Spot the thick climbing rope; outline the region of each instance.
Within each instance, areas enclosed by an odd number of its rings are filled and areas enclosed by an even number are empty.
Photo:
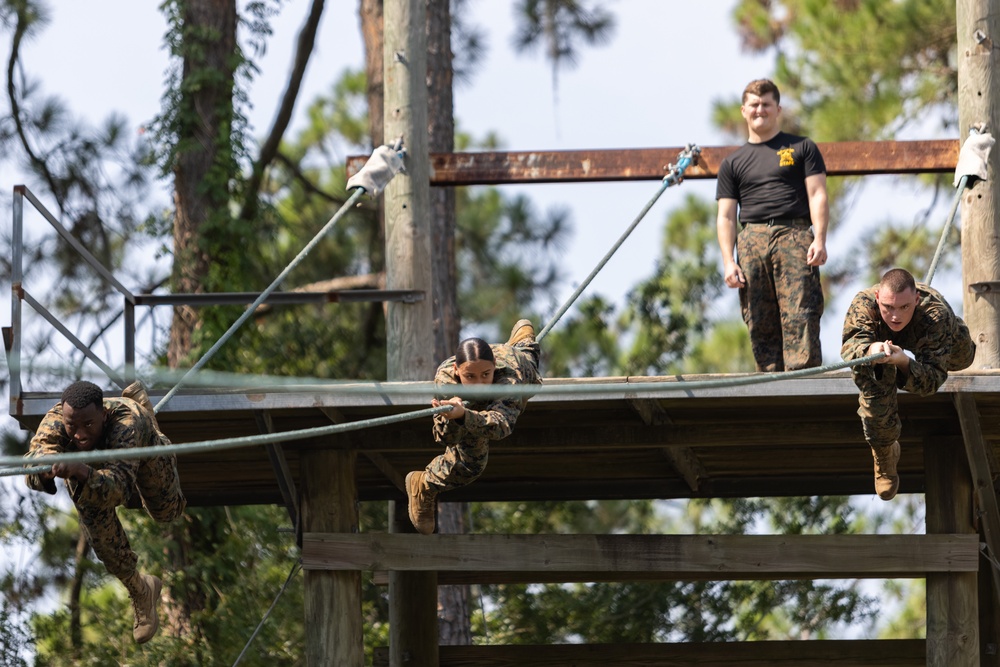
[[[968,175],[963,175],[956,189],[950,212],[947,218],[936,248],[934,256],[923,281],[925,284],[930,285],[934,276],[938,264],[950,232],[963,194],[967,185],[969,179]]]
[[[331,435],[391,424],[450,411],[455,408],[451,404],[442,406],[335,425],[257,435],[175,444],[119,449],[66,452],[28,459],[16,456],[0,456],[0,466],[14,466],[28,462],[35,464],[44,459],[48,464],[63,463],[90,463],[128,460],[231,449]],[[2,470],[7,475],[25,474],[25,468]],[[48,470],[48,466],[37,472]]]
[[[552,328],[567,311],[588,286],[641,221],[666,189],[672,185],[680,184],[683,180],[684,171],[692,165],[701,153],[701,149],[697,145],[689,144],[678,156],[678,163],[669,165],[669,173],[662,179],[660,187],[613,246],[567,300],[559,310],[536,336],[536,341],[541,342]]]
[[[283,281],[287,276],[308,254],[337,222],[366,191],[362,188],[357,188],[354,192],[335,214],[279,275],[241,315],[220,338],[180,379],[154,407],[154,413],[158,412],[182,386],[190,375],[201,369],[229,339],[235,332],[256,310],[266,299]]]
[[[616,393],[624,397],[633,397],[642,394],[672,391],[680,392],[752,385],[789,380],[869,363],[887,356],[881,352],[854,360],[838,362],[822,366],[778,373],[760,373],[714,380],[688,381],[670,381],[627,383],[623,389],[623,383],[592,383],[575,385],[449,385],[449,392],[465,398],[508,396],[529,397],[544,393],[579,395]],[[452,406],[448,405],[329,426],[266,434],[187,443],[123,449],[61,453],[44,456],[46,463],[88,463],[145,458],[157,456],[178,455],[298,440],[369,428],[414,419],[452,410]],[[394,387],[388,387],[383,383],[358,383],[350,393],[363,392],[384,397],[391,394],[424,395],[440,392],[440,386],[432,383],[403,383]],[[25,459],[15,456],[0,456],[0,466],[15,466],[25,463]],[[25,474],[25,468],[12,468],[0,472],[6,475]],[[34,464],[41,460],[37,458],[29,461]]]

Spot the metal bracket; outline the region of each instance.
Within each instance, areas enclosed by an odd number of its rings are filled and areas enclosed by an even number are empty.
[[[1000,291],[1000,281],[982,281],[984,282],[971,283],[968,287],[969,291],[978,294],[983,294],[995,291]]]

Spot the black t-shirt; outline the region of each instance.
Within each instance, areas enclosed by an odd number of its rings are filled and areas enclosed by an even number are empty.
[[[716,199],[735,199],[739,205],[739,221],[750,222],[776,218],[810,218],[809,205],[805,177],[826,172],[825,164],[819,149],[811,139],[780,132],[773,139],[761,144],[745,144],[725,159],[718,170]]]

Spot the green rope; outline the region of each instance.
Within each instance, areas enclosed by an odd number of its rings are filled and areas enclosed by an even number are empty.
[[[255,630],[252,634],[241,652],[233,664],[233,667],[237,667],[252,643],[273,611],[279,600],[298,571],[301,566],[301,561],[297,561],[293,566],[289,574],[269,608]]]
[[[138,459],[213,451],[297,440],[342,433],[390,424],[450,411],[455,407],[451,405],[444,405],[415,411],[335,425],[252,436],[228,438],[211,441],[200,441],[187,443],[120,449],[67,452],[26,459],[31,463],[37,463],[44,459],[48,463],[89,463]],[[25,463],[26,458],[15,456],[0,456],[0,466],[14,466]],[[24,474],[22,470],[14,474]]]
[[[508,397],[512,396],[529,397],[544,393],[575,395],[616,392],[629,396],[666,391],[686,391],[751,385],[783,381],[870,363],[887,356],[884,351],[861,358],[817,367],[779,373],[760,373],[714,380],[629,383],[624,390],[621,383],[599,383],[561,386],[541,385],[449,385],[449,392],[465,398]],[[268,434],[187,443],[123,449],[60,453],[44,457],[47,462],[97,462],[135,459],[213,451],[297,440],[358,430],[410,420],[452,410],[451,405],[437,407],[336,425]],[[385,397],[395,394],[441,394],[441,386],[430,383],[406,383],[390,388],[383,383],[356,384],[355,389]],[[15,466],[26,463],[24,458],[13,456],[0,456],[0,466]],[[9,474],[25,474],[24,469],[19,469]],[[37,463],[37,458],[30,461]]]
[[[8,476],[27,475],[39,474],[50,470],[52,466],[36,466],[34,467],[4,468],[0,470],[0,477]]]
[[[160,410],[187,380],[188,376],[203,367],[211,358],[229,339],[235,332],[256,310],[318,243],[323,237],[365,192],[364,188],[357,188],[355,191],[334,215],[281,273],[240,316],[220,338],[180,379],[154,407],[154,414]]]
[[[960,202],[968,181],[968,175],[963,175],[957,187],[955,195],[953,199],[951,210],[941,234],[936,250],[929,268],[923,282],[928,285],[930,285],[935,273],[947,239],[955,218]]]
[[[662,179],[660,187],[613,246],[557,312],[536,336],[536,341],[541,342],[551,329],[568,310],[633,231],[666,189],[671,185],[680,184],[683,180],[684,171],[692,165],[701,152],[700,147],[689,144],[678,156],[678,165],[672,165],[669,173]]]

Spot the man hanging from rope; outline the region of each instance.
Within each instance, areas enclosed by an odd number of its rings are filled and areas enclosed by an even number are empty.
[[[423,534],[433,534],[436,523],[436,498],[439,493],[470,484],[481,475],[486,466],[490,442],[510,436],[516,421],[527,405],[528,397],[500,397],[470,402],[467,409],[459,396],[446,399],[433,399],[433,406],[454,405],[454,410],[434,415],[433,435],[436,441],[446,445],[446,452],[432,460],[424,470],[410,472],[406,477],[409,517],[417,531]],[[538,372],[539,348],[531,321],[523,319],[514,324],[508,343],[491,345],[478,338],[466,339],[460,343],[456,355],[444,361],[437,370],[435,382],[440,385],[502,385],[541,384],[541,378]]]
[[[910,272],[898,268],[888,271],[877,285],[859,292],[852,301],[844,322],[842,356],[845,362],[880,353],[888,355],[869,364],[853,367],[853,377],[860,391],[858,413],[861,418],[865,437],[873,452],[876,493],[884,500],[891,500],[898,491],[900,479],[897,469],[900,452],[901,423],[898,415],[897,392],[899,388],[923,397],[934,394],[946,380],[949,371],[965,369],[972,364],[976,349],[967,326],[952,310],[941,294],[927,285],[916,282]],[[903,350],[913,353],[912,360]]]
[[[82,463],[57,463],[47,472],[25,476],[30,489],[51,494],[56,492],[55,477],[63,478],[80,518],[80,524],[96,554],[108,570],[124,584],[132,603],[134,614],[133,640],[141,644],[150,640],[159,628],[157,609],[162,583],[158,577],[137,571],[137,559],[116,513],[116,507],[126,505],[136,490],[149,515],[158,521],[169,522],[181,516],[186,504],[178,477],[175,456],[100,463],[92,466]],[[121,398],[104,398],[101,388],[87,381],[77,381],[65,388],[59,404],[48,411],[31,441],[26,458],[44,460],[44,456],[66,452],[119,449],[169,444],[169,440],[160,432],[147,393],[138,381],[125,389]]]

